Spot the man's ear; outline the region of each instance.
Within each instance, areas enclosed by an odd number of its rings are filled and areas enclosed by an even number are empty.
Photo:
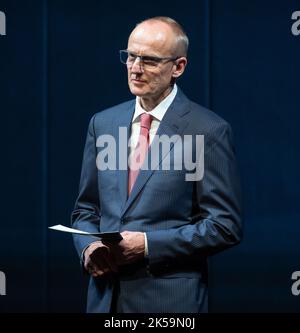
[[[177,78],[181,76],[183,73],[187,64],[187,58],[185,57],[180,57],[180,58],[176,60],[174,64],[175,70],[173,72],[172,76],[173,78]]]

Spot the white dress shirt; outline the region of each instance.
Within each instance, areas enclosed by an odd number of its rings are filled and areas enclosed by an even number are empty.
[[[140,132],[140,114],[145,113],[151,114],[153,118],[150,129],[149,133],[150,145],[156,133],[160,123],[164,116],[167,110],[173,101],[177,93],[178,89],[175,84],[170,94],[163,100],[152,110],[147,112],[147,111],[143,109],[140,103],[140,97],[136,97],[135,110],[132,121],[131,128],[131,138],[130,136],[131,147],[136,147],[138,140]]]
[[[149,132],[149,139],[151,143],[164,116],[169,107],[175,98],[178,90],[177,85],[175,84],[170,94],[163,99],[153,110],[149,111],[143,109],[140,103],[140,97],[136,96],[135,111],[133,117],[131,126],[130,147],[129,156],[132,156],[132,147],[136,147],[138,140],[140,132],[140,114],[147,113],[153,116],[152,120],[151,125]],[[148,246],[146,233],[144,233],[145,239],[145,256],[148,256]]]

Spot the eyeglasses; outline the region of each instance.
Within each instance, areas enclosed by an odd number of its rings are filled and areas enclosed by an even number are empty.
[[[120,59],[121,63],[125,64],[129,67],[133,65],[137,58],[139,58],[140,63],[144,69],[152,69],[158,67],[160,63],[164,62],[168,62],[177,60],[177,59],[181,57],[166,57],[160,58],[162,57],[146,56],[140,56],[134,53],[127,50],[120,50]]]

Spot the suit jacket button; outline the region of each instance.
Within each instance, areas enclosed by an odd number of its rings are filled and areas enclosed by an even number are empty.
[[[151,272],[150,271],[150,267],[148,266],[147,265],[146,272],[148,276],[152,276]]]

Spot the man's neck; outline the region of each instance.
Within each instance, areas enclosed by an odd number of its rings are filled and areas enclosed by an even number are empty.
[[[150,111],[152,110],[159,104],[172,92],[173,86],[169,86],[158,98],[153,98],[141,97],[140,99],[140,103],[142,107],[145,111]]]

